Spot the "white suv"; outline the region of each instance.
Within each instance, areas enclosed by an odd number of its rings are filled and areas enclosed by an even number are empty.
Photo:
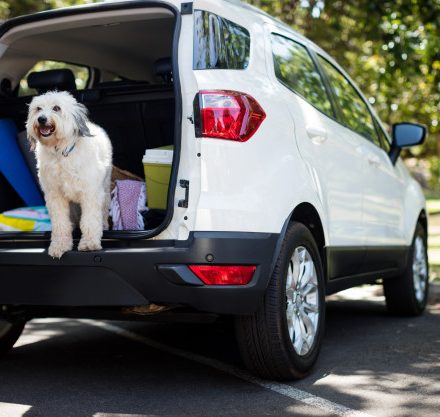
[[[166,211],[151,211],[144,231],[105,231],[102,251],[90,253],[71,251],[57,261],[47,256],[50,232],[0,232],[0,300],[3,328],[0,332],[0,349],[5,351],[13,345],[27,319],[50,316],[132,318],[149,310],[140,308],[151,303],[173,307],[154,318],[194,317],[194,312],[235,316],[238,341],[245,364],[260,376],[284,380],[304,376],[316,361],[324,333],[325,295],[359,284],[383,281],[389,312],[413,316],[424,311],[428,293],[427,218],[423,194],[399,158],[400,148],[423,143],[426,129],[410,122],[394,125],[391,139],[366,99],[339,65],[315,44],[259,10],[232,0],[196,0],[188,3],[175,0],[110,2],[45,12],[9,20],[0,27],[0,118],[12,123],[20,137],[31,95],[51,89],[66,89],[89,108],[91,119],[107,130],[114,146],[114,165],[142,176],[142,156],[146,148],[174,145],[174,153]],[[0,211],[14,208],[22,201],[4,177],[0,177]],[[40,60],[62,63],[63,69],[41,70]],[[22,90],[26,80],[34,91]]]

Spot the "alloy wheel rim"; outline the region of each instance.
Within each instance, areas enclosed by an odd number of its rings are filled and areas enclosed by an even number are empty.
[[[307,354],[312,348],[316,339],[319,317],[319,294],[317,274],[314,262],[308,250],[304,246],[299,246],[295,250],[289,262],[287,273],[286,286],[286,313],[288,330],[289,336],[295,351],[298,355],[303,356]]]
[[[415,240],[414,249],[412,269],[413,271],[413,283],[416,300],[420,303],[424,301],[426,289],[428,274],[428,270],[424,240],[421,236],[417,236]]]

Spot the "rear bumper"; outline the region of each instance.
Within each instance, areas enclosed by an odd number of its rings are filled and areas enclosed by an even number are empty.
[[[187,305],[201,311],[223,314],[249,314],[256,310],[267,287],[276,253],[279,234],[216,232],[193,232],[187,241],[171,241],[147,240],[103,242],[104,250],[96,252],[83,252],[73,251],[65,254],[60,261],[50,258],[47,253],[48,241],[0,241],[0,305],[79,307],[104,306],[123,306],[144,305],[149,302]],[[207,254],[213,255],[213,264],[241,264],[258,265],[251,282],[243,286],[206,286],[187,268],[187,264],[207,264]]]

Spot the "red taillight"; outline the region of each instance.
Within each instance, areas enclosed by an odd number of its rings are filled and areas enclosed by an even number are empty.
[[[213,91],[200,91],[196,97],[196,104],[195,108],[197,136],[222,139],[233,140],[243,142],[248,140],[255,133],[266,116],[265,112],[254,98],[247,94],[233,91],[223,91],[215,90]]]
[[[242,266],[220,265],[188,265],[190,270],[207,285],[245,285],[250,282],[256,269],[256,266]]]

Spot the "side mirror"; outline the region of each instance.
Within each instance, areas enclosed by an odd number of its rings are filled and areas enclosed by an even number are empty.
[[[426,127],[422,125],[418,124],[410,123],[398,123],[393,125],[392,136],[392,143],[391,148],[389,154],[391,160],[393,164],[395,164],[400,154],[401,149],[405,147],[409,147],[422,144],[426,137]]]

